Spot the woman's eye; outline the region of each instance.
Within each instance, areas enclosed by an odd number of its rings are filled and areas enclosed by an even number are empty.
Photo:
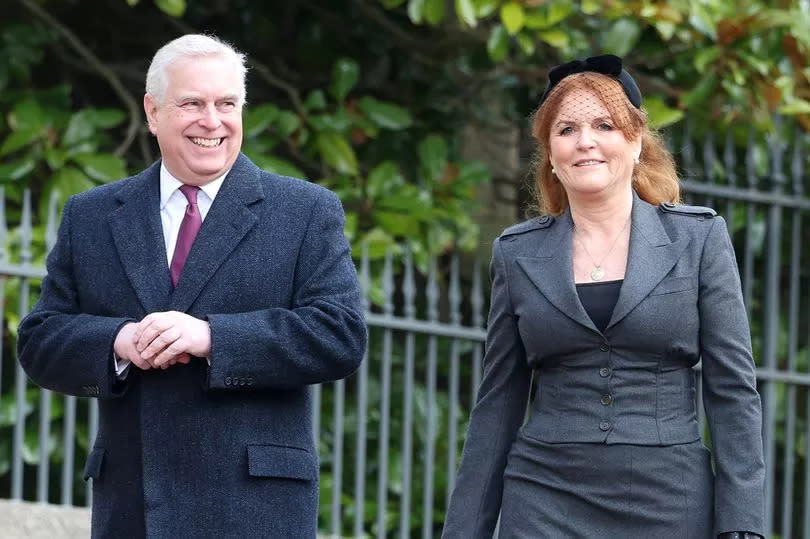
[[[564,128],[558,133],[561,135],[569,135],[573,133],[573,128],[569,126]]]
[[[603,131],[611,131],[613,130],[613,126],[605,122],[599,124],[598,128]]]

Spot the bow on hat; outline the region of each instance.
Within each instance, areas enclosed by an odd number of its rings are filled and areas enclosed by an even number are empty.
[[[632,77],[622,66],[622,60],[617,56],[609,54],[591,57],[581,60],[575,60],[552,68],[548,75],[548,84],[540,100],[541,104],[545,101],[551,91],[561,80],[570,75],[583,72],[595,72],[613,77],[620,83],[629,100],[636,108],[640,108],[642,98],[640,90]]]

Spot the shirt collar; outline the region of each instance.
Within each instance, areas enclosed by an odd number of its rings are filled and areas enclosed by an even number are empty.
[[[172,194],[184,184],[172,175],[168,170],[162,161],[160,171],[160,209],[163,210]],[[201,190],[213,201],[221,187],[230,169],[219,177],[201,186]]]

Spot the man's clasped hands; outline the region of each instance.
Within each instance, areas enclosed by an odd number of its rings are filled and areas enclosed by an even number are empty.
[[[139,322],[129,322],[122,326],[114,340],[114,351],[119,359],[128,360],[134,365],[141,369],[159,368],[164,369],[179,363],[186,364],[190,362],[192,357],[209,358],[211,348],[211,334],[208,322],[177,311],[150,313]]]

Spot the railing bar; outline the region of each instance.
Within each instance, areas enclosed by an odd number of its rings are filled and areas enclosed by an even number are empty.
[[[437,351],[437,334],[431,334],[428,340],[428,352],[426,388],[427,392],[427,426],[425,438],[425,449],[423,487],[423,520],[422,535],[423,539],[431,539],[433,535],[433,470],[435,454],[434,440],[436,431],[435,419],[436,403]],[[429,265],[427,289],[426,290],[428,317],[428,321],[435,323],[438,319],[438,302],[439,296],[437,280],[437,268],[435,259],[431,259]]]
[[[388,458],[390,427],[390,404],[392,349],[392,331],[389,327],[383,331],[383,345],[380,378],[381,382],[380,393],[380,415],[378,457],[377,510],[377,537],[382,538],[386,537],[386,527],[388,483]],[[384,313],[388,316],[393,316],[393,283],[392,250],[388,249],[385,256],[383,275]]]
[[[40,396],[39,425],[39,459],[37,473],[37,501],[43,503],[47,503],[48,499],[49,461],[50,435],[50,428],[52,397],[52,393],[45,389],[39,389]]]
[[[415,320],[409,320],[405,318],[377,313],[366,312],[365,315],[366,321],[369,326],[422,333],[442,337],[456,338],[484,342],[486,337],[486,332],[481,329],[465,327],[455,327],[447,323]]]
[[[322,410],[321,412],[322,402],[322,384],[315,384],[311,386],[312,410],[312,435],[316,451],[319,451],[320,444],[321,420]]]
[[[365,495],[366,465],[367,412],[368,404],[368,366],[369,356],[367,347],[360,367],[358,376],[357,395],[357,412],[358,422],[356,436],[355,487],[355,505],[354,536],[358,538],[364,536],[364,517]]]
[[[340,537],[342,485],[343,458],[344,418],[345,386],[345,380],[341,379],[334,382],[334,409],[333,424],[334,436],[332,465],[333,477],[333,484],[331,504],[331,528],[333,536]]]
[[[788,194],[772,193],[739,187],[731,187],[719,184],[704,184],[693,180],[685,179],[680,182],[683,190],[688,193],[698,194],[754,203],[765,204],[782,207],[803,210],[810,210],[810,199]],[[1,265],[0,273],[3,273]]]
[[[415,335],[412,331],[405,334],[405,355],[404,372],[403,413],[401,459],[402,469],[401,473],[402,495],[400,503],[400,539],[406,539],[410,536],[412,464],[413,454],[413,411]],[[415,317],[416,311],[414,301],[416,294],[411,249],[405,248],[403,287],[404,313],[406,318],[411,320]]]
[[[94,446],[98,431],[99,415],[98,403],[96,399],[88,399],[88,439],[90,449]],[[87,481],[85,490],[86,492],[86,506],[92,506],[92,479]]]
[[[64,403],[64,431],[63,435],[64,451],[61,480],[61,505],[73,505],[73,486],[75,454],[76,424],[77,397],[70,395],[66,395]]]
[[[20,364],[17,362],[15,383],[16,391],[16,419],[13,434],[12,479],[12,499],[21,500],[23,496],[23,470],[24,464],[23,457],[25,426],[25,416],[27,411],[26,392],[26,376]],[[25,189],[23,195],[23,202],[20,227],[20,241],[21,251],[20,258],[23,266],[29,266],[32,258],[31,249],[32,225],[31,220],[31,194],[30,189]],[[27,278],[21,278],[18,311],[20,321],[29,311],[28,307],[29,299],[30,285]]]

